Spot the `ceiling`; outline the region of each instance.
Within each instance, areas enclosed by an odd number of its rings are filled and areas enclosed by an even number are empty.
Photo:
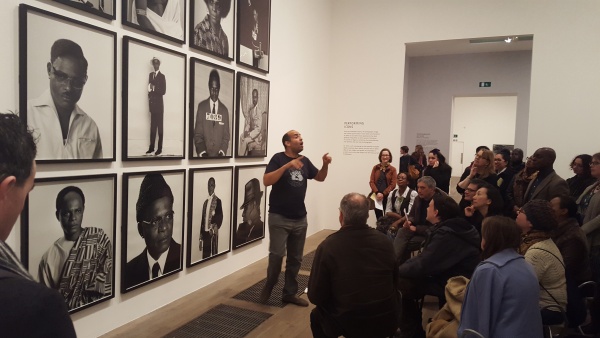
[[[520,35],[519,39],[513,40],[510,44],[503,41],[508,37],[505,36],[471,39],[464,39],[437,41],[410,43],[406,43],[406,56],[409,57],[460,54],[515,51],[532,50],[533,44],[533,35]]]

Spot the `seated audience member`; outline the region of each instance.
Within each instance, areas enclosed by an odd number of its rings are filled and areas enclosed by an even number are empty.
[[[512,180],[507,189],[507,197],[510,208],[512,208],[511,216],[516,218],[516,212],[526,203],[524,202],[525,196],[525,192],[530,182],[534,180],[537,176],[538,172],[532,165],[532,160],[528,158],[524,168],[519,172],[514,175]]]
[[[400,223],[403,223],[407,214],[411,211],[418,194],[416,191],[408,187],[408,175],[404,172],[400,172],[397,177],[397,188],[392,191],[388,196],[388,199],[386,207],[386,212],[385,216],[396,219],[394,228],[398,229]]]
[[[16,114],[0,114],[0,184],[0,327],[2,337],[76,337],[75,331],[64,298],[56,291],[36,282],[11,249],[5,242],[12,230],[16,220],[21,212],[29,192],[33,189],[36,170],[36,144],[31,132]]]
[[[525,164],[523,161],[524,155],[523,150],[519,148],[515,148],[511,153],[511,157],[510,164],[509,166],[514,173],[518,173],[519,172],[525,168]]]
[[[458,336],[462,336],[464,330],[469,329],[475,330],[485,337],[542,337],[542,323],[539,308],[539,289],[537,277],[531,265],[526,262],[523,256],[518,254],[521,238],[520,230],[513,220],[507,217],[493,216],[484,220],[482,227],[482,239],[481,244],[483,261],[477,267],[468,285],[461,312]]]
[[[478,178],[483,180],[488,183],[494,185],[497,183],[497,179],[496,172],[494,168],[494,154],[489,150],[485,149],[481,149],[476,155],[468,175],[462,180],[457,184],[457,188],[466,189],[471,179]]]
[[[433,149],[428,155],[428,164],[426,168],[422,171],[422,176],[429,176],[433,178],[436,182],[436,186],[447,194],[449,193],[449,188],[451,176],[452,168],[447,164],[444,156],[439,149]]]
[[[471,168],[476,160],[473,160],[464,170],[459,180],[459,182],[463,181],[464,179],[470,175]],[[477,146],[475,154],[475,159],[480,151],[481,150],[488,150],[490,149],[486,146]],[[456,188],[457,192],[462,195],[463,194],[464,194],[465,189],[464,189],[457,185]]]
[[[510,150],[504,148],[494,155],[494,165],[496,172],[497,176],[497,180],[495,185],[499,190],[501,195],[504,202],[504,210],[506,215],[511,215],[511,210],[507,195],[507,190],[512,180],[515,173],[512,170],[508,165],[510,160]]]
[[[406,221],[397,224],[398,227],[403,226],[409,228],[414,228],[415,230],[411,232],[399,232],[397,236],[404,236],[408,235],[411,237],[402,239],[403,246],[395,246],[395,251],[400,263],[404,262],[409,257],[411,252],[420,249],[423,241],[426,239],[431,224],[427,218],[427,209],[431,200],[434,195],[447,195],[436,187],[436,183],[434,179],[428,176],[418,179],[417,190],[418,195],[415,199],[413,206],[409,212]]]
[[[559,225],[551,237],[559,249],[563,257],[567,272],[571,275],[578,285],[591,279],[589,260],[589,248],[588,250],[586,235],[580,227],[576,217],[577,215],[577,205],[572,197],[566,195],[562,195],[552,199],[550,202]]]
[[[384,209],[382,210],[376,208],[374,209],[376,220],[383,216],[386,208],[387,198],[389,194],[396,186],[396,182],[397,172],[395,167],[391,165],[392,157],[391,153],[388,148],[383,148],[378,155],[379,163],[374,166],[370,175],[370,179],[369,184],[371,189],[371,193],[375,196],[376,200],[382,203]]]
[[[479,233],[481,233],[481,225],[484,218],[496,215],[502,215],[503,211],[503,201],[499,191],[496,187],[488,183],[484,182],[474,195],[472,201],[472,205],[465,208],[464,211],[465,218],[474,226]]]
[[[538,170],[538,174],[536,178],[530,182],[524,196],[525,197],[524,202],[526,203],[531,200],[536,199],[541,199],[549,201],[554,197],[563,194],[569,194],[569,189],[565,180],[558,175],[553,168],[556,157],[556,153],[552,148],[544,147],[536,150],[530,158],[532,161],[532,167],[536,170]]]
[[[341,200],[339,218],[341,229],[329,236],[317,247],[308,284],[308,299],[317,306],[311,312],[311,329],[314,337],[337,337],[341,335],[348,337],[385,337],[392,336],[396,330],[397,326],[399,296],[396,289],[396,266],[391,242],[377,231],[369,227],[366,223],[369,211],[369,202],[365,196],[355,193],[349,193]]]
[[[472,179],[466,189],[465,188],[463,196],[461,199],[459,203],[459,208],[460,208],[463,215],[464,217],[464,209],[472,204],[473,197],[474,197],[477,191],[482,185],[486,183],[485,181],[478,179]]]
[[[594,183],[596,179],[591,175],[591,169],[590,165],[592,161],[592,156],[586,154],[582,154],[575,157],[572,161],[570,165],[570,169],[574,172],[575,176],[567,179],[566,181],[569,187],[570,196],[576,199],[580,196],[587,187]]]
[[[465,276],[469,279],[480,259],[480,238],[474,227],[461,217],[458,205],[450,196],[437,194],[433,196],[427,209],[427,219],[432,225],[421,254],[408,260],[398,267],[398,287],[402,295],[402,309],[400,319],[400,337],[425,337],[422,325],[421,310],[416,302],[427,294],[435,295],[443,298],[445,285],[449,278],[455,276]],[[395,240],[394,247],[405,238],[409,238],[415,230],[414,226],[406,224],[398,233],[405,233],[405,237],[398,235]]]
[[[532,265],[539,282],[539,304],[541,311],[543,325],[562,323],[563,319],[562,314],[556,309],[542,309],[549,305],[557,305],[566,311],[567,299],[566,277],[563,258],[559,250],[551,238],[552,233],[558,225],[549,201],[538,199],[527,202],[518,214],[516,221],[522,232],[522,239],[519,252],[524,256],[526,261]]]

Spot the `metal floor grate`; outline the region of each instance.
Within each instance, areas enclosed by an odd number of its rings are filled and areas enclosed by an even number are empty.
[[[265,278],[243,291],[234,296],[233,298],[247,301],[256,303],[260,303],[258,301],[260,293],[266,282],[266,278]],[[281,297],[283,288],[284,280],[284,272],[280,273],[278,281],[273,290],[270,298],[266,305],[274,306],[282,308],[287,304],[281,301]],[[308,284],[309,276],[298,274],[297,281],[298,279],[298,296],[302,294]]]
[[[168,338],[185,338],[189,337],[224,338],[244,337],[271,316],[272,314],[220,304],[193,320],[163,337]]]
[[[303,256],[303,258],[300,269],[306,271],[311,271],[312,265],[316,251],[313,251]]]

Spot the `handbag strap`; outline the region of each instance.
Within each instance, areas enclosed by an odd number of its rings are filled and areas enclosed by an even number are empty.
[[[548,293],[550,296],[561,309],[562,309],[562,307],[555,297],[548,291],[540,281],[538,281],[538,283],[546,293]],[[548,250],[541,248],[532,248],[530,249],[535,249],[547,252],[556,258],[566,271],[566,268],[563,262],[554,254]]]

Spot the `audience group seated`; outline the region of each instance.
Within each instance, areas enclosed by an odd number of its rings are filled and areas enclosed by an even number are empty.
[[[426,156],[421,145],[410,156],[408,147],[402,146],[398,172],[392,164],[390,149],[383,149],[371,176],[372,191],[385,206],[378,214],[377,229],[388,235],[379,237],[392,243],[395,266],[393,281],[402,298],[397,313],[397,331],[394,337],[422,337],[429,336],[457,337],[467,330],[474,330],[486,337],[543,337],[543,325],[582,325],[587,313],[577,286],[588,281],[600,282],[600,193],[600,154],[575,156],[570,165],[575,175],[565,181],[554,171],[555,151],[546,147],[540,148],[525,160],[522,149],[490,151],[486,146],[478,147],[473,161],[462,174],[456,187],[461,196],[459,204],[448,195],[452,169],[439,149],[434,149]],[[388,249],[387,245],[380,244],[364,252],[354,260],[352,268],[366,275],[358,279],[352,290],[333,291],[333,283],[322,287],[311,274],[310,299],[327,288],[333,299],[326,309],[348,324],[355,315],[362,328],[367,327],[364,309],[380,302],[388,305],[381,311],[373,311],[372,315],[378,320],[388,315],[393,303],[386,288],[379,290],[379,296],[368,302],[361,293],[373,294],[372,282],[359,283],[375,276],[369,270],[384,262],[367,261],[377,250]],[[420,303],[425,295],[437,296],[441,306],[451,297],[429,325],[424,329]],[[597,292],[590,306],[591,323],[587,327],[590,333],[600,336],[600,296]],[[329,278],[336,281],[348,272],[338,263],[328,263]],[[354,307],[341,298],[336,307],[336,293],[350,291],[361,306]],[[332,253],[328,260],[354,256],[355,246],[347,246],[334,258]],[[323,305],[316,303],[319,310],[310,317],[322,325]],[[348,224],[344,225],[345,211],[341,208],[341,232],[348,233]],[[380,272],[379,283],[387,283],[391,277],[389,272]],[[370,337],[389,336],[389,326],[378,335],[373,332]],[[411,172],[415,168],[420,172],[419,178],[415,181]],[[355,336],[348,329],[339,331],[346,336]],[[332,239],[321,243],[323,247],[331,246]],[[359,222],[364,232],[365,219]],[[321,256],[326,248],[320,248]]]

